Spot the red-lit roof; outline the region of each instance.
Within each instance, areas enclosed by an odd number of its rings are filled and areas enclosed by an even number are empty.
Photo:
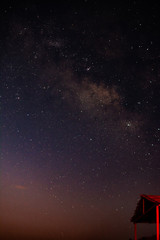
[[[160,196],[156,195],[141,195],[141,197],[148,199],[150,201],[154,202],[158,204],[160,204]]]
[[[156,206],[159,205],[160,205],[160,196],[156,195],[147,195],[143,194],[137,204],[137,206],[134,213],[133,217],[131,219],[132,222],[137,223],[155,223],[156,221]]]

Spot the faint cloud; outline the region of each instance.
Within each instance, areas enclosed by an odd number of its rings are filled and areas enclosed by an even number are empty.
[[[14,187],[17,189],[21,190],[25,190],[27,188],[23,185],[15,185]]]

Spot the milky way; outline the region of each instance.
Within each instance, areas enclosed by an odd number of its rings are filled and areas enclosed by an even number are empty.
[[[0,63],[1,91],[1,195],[0,199],[1,219],[0,233],[3,239],[109,239],[126,239],[133,238],[133,227],[130,221],[140,194],[160,194],[159,180],[160,164],[159,160],[160,124],[159,98],[160,84],[159,55],[160,25],[158,0],[151,4],[141,1],[127,1],[123,4],[114,2],[106,4],[95,1],[71,1],[47,2],[39,3],[33,1],[26,3],[6,3],[0,7],[1,51]],[[141,226],[139,230],[139,237],[153,235],[155,226],[148,226],[147,230]]]

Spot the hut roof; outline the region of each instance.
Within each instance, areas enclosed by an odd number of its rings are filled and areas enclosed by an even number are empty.
[[[156,195],[147,195],[143,194],[137,204],[137,206],[134,213],[133,217],[131,218],[131,222],[138,223],[156,223],[156,206],[159,205],[160,205],[160,196]]]

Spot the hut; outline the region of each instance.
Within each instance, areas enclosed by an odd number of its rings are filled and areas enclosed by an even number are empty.
[[[134,239],[137,240],[137,223],[156,223],[156,232],[157,240],[159,240],[159,212],[160,200],[160,196],[156,195],[148,195],[142,194],[144,195],[140,195],[140,198],[137,204],[133,217],[131,218],[131,222],[135,223],[134,224]]]

